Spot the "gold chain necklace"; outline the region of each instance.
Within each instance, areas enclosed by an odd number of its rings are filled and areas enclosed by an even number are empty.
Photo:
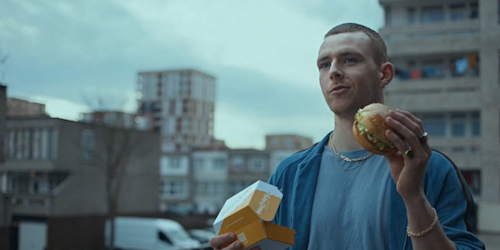
[[[369,153],[369,154],[363,157],[355,158],[350,158],[339,153],[338,152],[333,142],[332,138],[333,132],[330,135],[328,145],[334,152],[338,157],[345,161],[350,162],[354,162],[363,161],[369,158],[374,155],[373,153]]]

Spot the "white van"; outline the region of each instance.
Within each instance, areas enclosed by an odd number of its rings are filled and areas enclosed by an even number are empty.
[[[184,228],[176,221],[165,219],[131,217],[115,217],[115,249],[126,250],[162,250],[185,249],[196,249],[200,247],[200,243],[196,240],[191,238]],[[111,240],[110,223],[109,219],[107,219],[105,227],[105,243],[107,248],[109,248]]]

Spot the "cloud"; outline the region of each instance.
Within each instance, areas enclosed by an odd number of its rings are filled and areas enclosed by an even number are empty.
[[[223,72],[217,84],[215,122],[215,135],[226,142],[231,147],[241,147],[246,144],[262,148],[264,145],[264,133],[299,133],[317,140],[321,139],[325,133],[333,128],[333,116],[325,103],[318,83],[316,79],[307,82],[295,83],[256,71],[241,68],[227,67],[221,67],[215,72]]]
[[[307,1],[295,0],[291,0],[297,11],[311,18],[325,23],[332,27],[341,23],[348,22],[354,22],[362,24],[376,30],[383,26],[383,10],[378,1],[374,0],[339,1],[323,0],[311,0]],[[327,29],[323,32],[326,33]]]
[[[46,104],[45,108],[47,113],[52,117],[60,118],[75,121],[81,120],[80,114],[85,112],[89,112],[90,108],[87,106],[67,100],[63,99],[55,98],[47,96],[32,96],[26,99],[33,102]]]
[[[211,1],[187,0],[150,0],[146,1],[124,0],[26,1],[4,0],[0,9],[0,43],[9,59],[2,69],[11,94],[22,93],[29,97],[38,96],[46,97],[52,113],[72,117],[69,113],[93,106],[84,100],[105,97],[115,100],[113,105],[132,111],[136,106],[136,79],[138,71],[192,68],[213,74],[217,79],[215,126],[215,135],[227,141],[230,146],[247,147],[262,147],[265,133],[297,133],[306,135],[318,140],[333,127],[332,116],[321,95],[315,63],[318,49],[324,35],[332,26],[344,21],[357,21],[376,29],[382,25],[382,12],[377,1],[370,0],[348,1],[313,0],[309,1],[287,0],[266,1],[262,0],[242,1],[223,0]],[[70,101],[69,110],[60,99]]]

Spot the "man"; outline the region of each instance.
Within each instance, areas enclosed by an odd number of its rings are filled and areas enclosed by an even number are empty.
[[[329,107],[335,113],[335,130],[313,147],[293,155],[282,161],[268,181],[282,190],[284,195],[275,219],[276,223],[296,230],[295,244],[291,249],[440,249],[484,249],[483,244],[475,235],[467,230],[466,222],[468,218],[467,201],[462,189],[460,179],[452,165],[443,155],[432,151],[427,142],[427,136],[420,120],[407,111],[393,110],[385,122],[395,131],[387,130],[386,135],[395,145],[399,152],[389,155],[374,155],[363,149],[354,138],[352,127],[357,110],[371,103],[384,103],[383,90],[394,78],[394,66],[388,61],[385,43],[378,33],[362,25],[347,23],[335,27],[327,33],[319,51],[317,63],[323,95]],[[232,243],[225,250],[242,249],[242,245],[232,233],[212,238],[211,245],[215,250]]]

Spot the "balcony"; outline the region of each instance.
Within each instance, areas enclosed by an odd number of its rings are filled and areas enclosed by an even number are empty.
[[[481,160],[482,154],[480,150],[481,146],[481,137],[459,137],[461,138],[453,137],[435,137],[430,139],[429,144],[434,148],[438,149],[444,153],[452,159],[459,168],[464,169],[477,169],[481,168]]]
[[[386,41],[388,48],[388,52],[391,57],[399,57],[421,55],[425,55],[437,53],[460,53],[464,51],[475,51],[479,50],[481,41],[480,36],[480,24],[478,20],[468,20],[459,22],[445,22],[428,24],[410,25],[398,27],[385,27],[380,30],[380,34]]]
[[[444,35],[448,34],[467,33],[479,33],[480,29],[480,24],[478,19],[472,19],[470,20],[465,20],[454,22],[450,21],[429,23],[419,24],[410,24],[403,26],[391,27],[393,26],[386,26],[380,29],[380,35],[384,37],[385,40],[397,39],[398,37],[405,38],[411,38],[416,37],[430,33],[436,33]]]
[[[451,111],[461,109],[466,110],[479,109],[481,105],[480,79],[475,77],[470,78],[466,77],[461,78],[435,79],[425,79],[405,80],[395,79],[387,88],[385,94],[386,97],[385,102],[391,106],[416,112],[434,111],[437,109],[441,111]]]
[[[41,172],[50,172],[56,170],[57,170],[57,166],[56,161],[52,160],[25,160],[23,161],[8,161],[4,163],[4,164],[0,166],[0,170],[4,171],[15,172],[28,172],[34,170]]]
[[[6,193],[2,195],[10,202],[6,204],[10,209],[11,214],[19,214],[33,216],[47,216],[50,211],[50,206],[51,196],[47,195],[38,195],[18,194]]]
[[[455,78],[427,79],[416,79],[408,80],[394,79],[387,89],[385,94],[405,94],[428,93],[442,93],[459,92],[470,91],[474,92],[480,90],[480,78],[476,77],[453,77]]]

